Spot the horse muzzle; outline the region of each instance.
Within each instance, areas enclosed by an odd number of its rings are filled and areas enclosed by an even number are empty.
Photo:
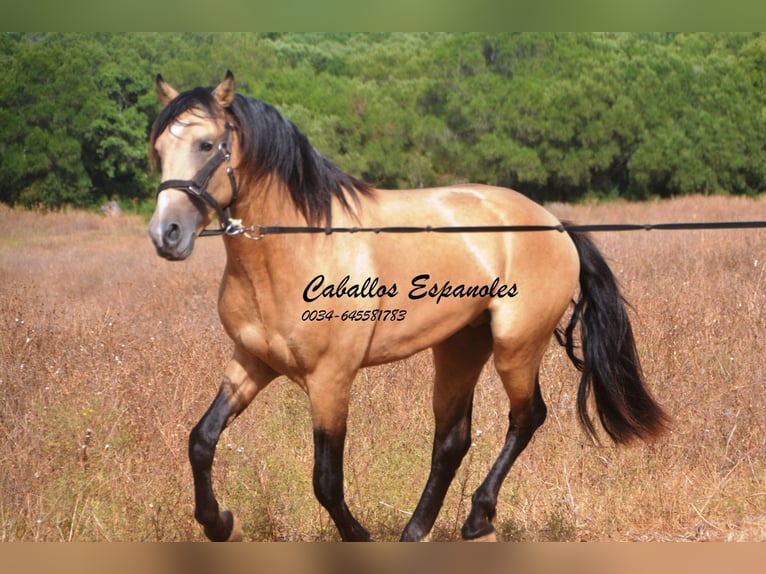
[[[182,260],[187,258],[193,251],[195,239],[204,219],[204,214],[200,207],[196,206],[182,191],[169,190],[161,194],[158,204],[149,224],[149,234],[159,255],[169,260]]]
[[[194,245],[194,240],[196,236],[196,229],[192,227],[190,229],[178,222],[172,221],[155,225],[150,225],[149,232],[157,252],[160,256],[169,260],[181,260],[185,259],[192,253]]]

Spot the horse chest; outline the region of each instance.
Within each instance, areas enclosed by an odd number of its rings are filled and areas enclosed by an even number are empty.
[[[294,360],[293,355],[280,332],[275,324],[268,324],[257,298],[248,290],[239,289],[236,283],[229,282],[224,284],[220,294],[218,308],[220,319],[228,335],[239,349],[262,360],[280,372],[288,371]]]
[[[262,322],[253,320],[245,321],[228,322],[221,317],[228,334],[239,350],[258,358],[279,373],[290,375],[296,372],[297,363],[295,355],[285,339],[280,333],[270,331]]]

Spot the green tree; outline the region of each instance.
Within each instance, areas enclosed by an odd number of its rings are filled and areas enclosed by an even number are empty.
[[[86,204],[90,185],[89,178],[81,162],[81,143],[73,134],[87,124],[87,100],[81,79],[88,76],[88,68],[83,56],[68,53],[64,47],[44,41],[19,40],[8,68],[4,73],[4,92],[1,105],[2,123],[3,159],[0,175],[6,183],[2,191],[4,201],[53,206],[65,203]]]
[[[30,205],[95,205],[107,198],[142,199],[153,197],[156,181],[149,171],[146,145],[149,129],[159,110],[152,79],[159,71],[178,88],[217,84],[229,68],[236,74],[240,91],[275,105],[308,135],[315,146],[345,169],[382,187],[415,187],[473,181],[511,186],[539,200],[576,200],[590,194],[638,198],[696,192],[758,193],[766,189],[766,42],[764,34],[616,34],[482,33],[458,34],[308,34],[176,33],[168,34],[0,34],[0,202]]]
[[[762,106],[763,96],[734,54],[696,38],[691,42],[678,38],[676,42],[666,45],[646,44],[638,47],[641,52],[632,58],[627,73],[626,90],[632,98],[644,124],[640,142],[629,160],[630,185],[634,194],[656,193],[663,196],[691,192],[705,192],[754,193],[764,189],[766,182],[763,160],[766,143],[763,118],[756,113]]]

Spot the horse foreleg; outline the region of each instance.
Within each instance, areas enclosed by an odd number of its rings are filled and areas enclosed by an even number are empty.
[[[206,536],[213,541],[221,541],[241,539],[241,533],[235,528],[233,515],[229,512],[220,512],[213,490],[211,472],[215,449],[219,438],[229,419],[231,412],[229,397],[222,387],[211,406],[190,434],[188,452],[193,474],[195,491],[195,517],[199,523],[203,525]]]
[[[318,501],[328,511],[344,541],[370,541],[370,534],[352,515],[345,501],[343,486],[343,454],[345,438],[345,423],[341,430],[333,432],[314,428],[315,460],[313,474],[313,487]]]
[[[344,541],[370,541],[370,534],[352,515],[345,501],[344,488],[344,452],[351,385],[356,374],[354,363],[348,355],[345,363],[336,359],[320,363],[305,379],[305,386],[311,405],[314,447],[313,488],[317,499],[330,515]]]
[[[188,453],[193,473],[195,496],[195,518],[204,528],[206,536],[212,541],[236,541],[242,539],[242,532],[238,522],[230,511],[221,512],[212,487],[212,467],[216,446],[222,432],[250,403],[260,390],[268,384],[277,374],[255,359],[241,360],[236,355],[229,364],[216,398],[190,434]]]

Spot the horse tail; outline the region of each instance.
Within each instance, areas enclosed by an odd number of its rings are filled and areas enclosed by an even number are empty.
[[[596,410],[603,428],[615,443],[627,443],[636,438],[647,440],[657,437],[667,429],[670,419],[649,393],[642,372],[631,326],[626,310],[626,302],[620,292],[618,283],[600,252],[587,234],[569,231],[580,259],[580,292],[568,325],[562,334],[558,329],[556,335],[573,364],[582,373],[577,398],[577,409],[580,422],[589,435],[598,441],[593,422],[588,411],[588,396],[593,393]],[[575,356],[574,332],[577,322],[581,324],[580,340],[583,358]]]

